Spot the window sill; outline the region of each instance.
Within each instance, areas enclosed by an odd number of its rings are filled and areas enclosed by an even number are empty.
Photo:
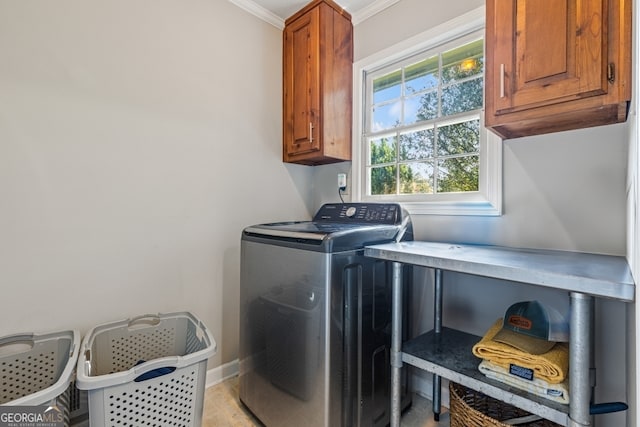
[[[411,215],[437,215],[460,216],[498,216],[502,215],[502,210],[500,206],[496,206],[488,201],[472,201],[468,202],[418,202],[400,203]]]
[[[465,193],[448,193],[436,195],[432,195],[433,199],[418,198],[413,195],[395,196],[391,195],[374,197],[359,197],[355,196],[352,200],[367,203],[382,203],[389,202],[398,203],[412,215],[435,215],[458,216],[502,216],[502,200],[500,191],[496,191],[488,195],[481,192]]]

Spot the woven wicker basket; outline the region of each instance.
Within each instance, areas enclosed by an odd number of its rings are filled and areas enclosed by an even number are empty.
[[[511,427],[501,421],[527,416],[531,414],[521,409],[517,408],[451,381],[449,386],[450,394],[450,427]],[[518,427],[560,427],[560,425],[544,419],[541,419],[536,421],[523,424],[518,424]]]

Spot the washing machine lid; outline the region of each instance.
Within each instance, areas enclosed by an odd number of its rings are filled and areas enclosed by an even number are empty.
[[[248,227],[243,231],[243,240],[258,240],[269,243],[329,252],[362,248],[367,245],[391,242],[407,229],[411,227],[408,214],[397,204],[387,203],[383,204],[357,203],[324,204],[311,221],[293,221],[261,224]]]
[[[311,221],[291,221],[289,222],[284,222],[261,224],[248,227],[245,229],[245,233],[267,236],[294,239],[308,239],[321,241],[332,236],[336,238],[341,235],[358,232],[361,233],[381,227],[377,225],[368,226],[360,224],[327,223]],[[394,228],[394,234],[398,229]]]

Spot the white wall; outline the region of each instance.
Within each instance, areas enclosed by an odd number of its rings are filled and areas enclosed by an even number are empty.
[[[384,48],[392,45],[446,21],[450,20],[478,7],[483,6],[486,1],[480,0],[450,1],[445,3],[432,0],[401,0],[393,6],[357,25],[354,29],[354,63],[371,55]]]
[[[628,146],[629,153],[627,183],[627,258],[631,267],[636,283],[640,275],[640,199],[637,194],[640,186],[640,119],[638,115],[640,92],[638,70],[640,66],[640,32],[635,24],[633,28],[633,50],[632,54],[633,92],[629,115],[629,123]],[[640,412],[637,406],[638,399],[640,395],[640,384],[638,380],[640,360],[640,341],[637,337],[637,333],[640,329],[640,316],[638,316],[638,298],[636,294],[636,302],[627,309],[627,335],[628,339],[627,348],[629,363],[628,377],[637,379],[627,384],[628,396],[629,401],[637,403],[630,408],[628,422],[629,427],[640,426]],[[634,22],[640,22],[640,8],[637,2],[633,2],[633,9]]]
[[[625,214],[628,123],[505,141],[503,152],[503,215],[498,217],[432,216],[414,216],[415,238],[423,240],[488,244],[522,247],[545,248],[625,255]],[[568,297],[566,293],[451,273],[445,275],[445,325],[460,328],[481,335],[514,301],[539,298],[563,311],[568,310]],[[404,0],[355,27],[355,51],[356,61],[484,4],[484,1],[443,3],[433,0]],[[626,400],[626,337],[624,332],[626,305],[615,301],[598,301],[596,329],[597,359],[597,401]],[[314,179],[317,187],[313,197],[316,205],[336,199],[336,173],[351,171],[350,162],[316,168]],[[414,287],[418,328],[423,330],[431,328],[432,316],[431,298],[432,284],[431,273],[423,270],[417,277],[420,282]],[[597,426],[625,426],[626,413],[596,417]],[[422,392],[429,394],[431,390],[420,385]]]
[[[0,336],[16,332],[77,328],[84,332],[97,324],[150,312],[191,311],[205,321],[218,343],[218,353],[211,361],[210,368],[237,358],[239,263],[240,232],[244,226],[265,221],[308,218],[313,204],[310,194],[312,169],[281,163],[281,31],[225,1],[186,0],[126,1],[0,1],[0,301]]]

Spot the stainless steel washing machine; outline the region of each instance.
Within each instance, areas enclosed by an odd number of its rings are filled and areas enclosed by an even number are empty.
[[[323,205],[311,221],[273,223],[247,227],[242,233],[241,248],[239,383],[241,401],[268,427],[386,426],[389,422],[390,390],[391,266],[389,262],[363,257],[363,246],[400,240],[413,240],[410,216],[397,204],[346,203]],[[409,394],[404,392],[404,406],[410,403]],[[411,268],[402,270],[411,281]]]

